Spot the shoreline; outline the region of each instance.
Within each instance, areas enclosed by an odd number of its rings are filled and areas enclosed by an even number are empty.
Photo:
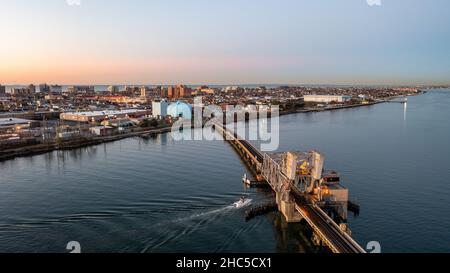
[[[86,147],[99,145],[105,143],[113,142],[124,139],[134,137],[138,137],[152,134],[156,134],[156,135],[170,132],[172,127],[162,127],[164,128],[152,129],[148,129],[136,132],[131,132],[118,135],[97,137],[86,139],[82,138],[69,141],[59,144],[55,141],[48,143],[27,146],[15,148],[7,149],[3,151],[0,151],[0,163],[15,159],[16,158],[40,155],[55,151],[73,150]],[[279,116],[283,116],[295,114],[312,113],[331,111],[377,105],[377,104],[386,103],[398,97],[393,97],[379,101],[372,102],[365,104],[343,105],[325,108],[303,109],[297,109],[280,112]],[[425,92],[421,92],[419,96]]]
[[[44,154],[56,151],[72,150],[86,147],[99,145],[105,143],[113,142],[124,139],[134,137],[153,134],[159,134],[166,133],[171,131],[171,127],[163,127],[163,128],[144,130],[137,132],[131,132],[117,135],[89,138],[91,139],[83,138],[77,139],[65,142],[59,144],[54,141],[49,143],[45,143],[15,148],[8,149],[0,152],[0,163],[15,159],[15,158],[32,156]]]
[[[280,112],[280,116],[303,113],[313,113],[331,111],[345,109],[361,107],[366,106],[370,106],[388,102],[390,100],[386,100],[384,101],[380,101],[372,102],[364,104],[344,105],[331,107],[325,108],[315,108],[309,109],[295,110]]]

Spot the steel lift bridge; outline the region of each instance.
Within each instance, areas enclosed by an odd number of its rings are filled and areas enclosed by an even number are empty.
[[[335,253],[365,253],[364,249],[351,237],[351,232],[345,222],[338,225],[332,218],[347,220],[348,190],[340,185],[339,174],[333,171],[323,172],[324,162],[324,156],[317,151],[303,152],[267,153],[260,152],[252,143],[241,138],[236,134],[218,122],[214,122],[215,129],[231,144],[254,173],[260,183],[268,183],[276,195],[276,200],[279,210],[288,222],[299,222],[303,219],[308,222],[314,232],[314,242],[327,245]],[[325,212],[334,212],[333,218]]]

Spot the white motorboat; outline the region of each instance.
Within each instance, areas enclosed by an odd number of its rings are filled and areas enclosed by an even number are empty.
[[[245,173],[242,179],[243,183],[249,186],[251,186],[252,183],[250,179],[248,179],[246,174]]]
[[[253,199],[242,199],[238,201],[233,204],[235,208],[239,209],[247,206],[251,204],[252,200]]]

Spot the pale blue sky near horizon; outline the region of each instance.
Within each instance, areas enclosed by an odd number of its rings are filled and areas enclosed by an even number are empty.
[[[0,0],[0,83],[50,82],[64,84],[116,84],[125,83],[148,84],[200,84],[251,84],[255,83],[306,84],[450,84],[450,17],[446,14],[450,9],[450,0],[382,0],[381,6],[369,6],[365,0],[133,0],[81,0],[81,6],[69,6],[65,0]]]

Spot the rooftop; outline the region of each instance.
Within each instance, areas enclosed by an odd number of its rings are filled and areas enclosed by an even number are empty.
[[[0,126],[12,126],[18,124],[27,124],[33,121],[31,121],[31,120],[15,118],[0,118]]]
[[[77,112],[70,112],[64,113],[69,115],[88,116],[110,116],[128,114],[132,114],[138,112],[144,111],[146,110],[138,109],[126,109],[122,110],[109,110],[97,111]]]

